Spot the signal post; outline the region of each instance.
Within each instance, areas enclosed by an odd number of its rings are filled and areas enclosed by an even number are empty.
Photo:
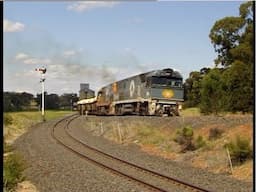
[[[44,105],[44,86],[45,76],[44,76],[46,72],[46,68],[42,67],[44,68],[35,69],[35,70],[40,72],[41,73],[41,77],[40,82],[42,85],[42,111],[41,109],[42,115],[42,120],[45,121]]]

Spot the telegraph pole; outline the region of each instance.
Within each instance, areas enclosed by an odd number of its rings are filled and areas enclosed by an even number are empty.
[[[41,77],[40,82],[42,85],[42,120],[45,121],[44,106],[44,86],[45,76],[44,76],[46,72],[46,68],[43,67],[43,68],[36,69],[37,72],[38,70],[41,74]]]

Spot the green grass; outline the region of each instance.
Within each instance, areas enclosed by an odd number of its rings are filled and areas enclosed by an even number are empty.
[[[46,111],[45,114],[46,121],[49,120],[55,119],[61,117],[66,116],[64,115],[68,115],[76,112],[68,111]]]
[[[22,173],[25,168],[25,163],[21,156],[18,154],[13,153],[4,158],[3,171],[3,177],[4,191],[13,191],[13,190],[17,184],[25,179],[22,174]]]
[[[200,109],[198,108],[185,108],[187,109],[183,109],[181,112],[181,116],[200,116],[201,114],[200,113]]]
[[[7,116],[11,118],[12,119],[11,123],[4,125],[4,136],[7,137],[10,135],[17,134],[21,133],[28,128],[40,122],[42,122],[42,119],[41,112],[37,111],[26,111],[22,112],[12,112],[4,113],[4,116]],[[46,121],[48,121],[54,119],[70,114],[74,113],[75,112],[67,111],[58,111],[48,110],[46,111],[45,112],[45,117]]]

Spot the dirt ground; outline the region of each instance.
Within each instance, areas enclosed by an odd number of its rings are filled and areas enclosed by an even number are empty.
[[[233,170],[232,174],[229,164],[227,152],[224,146],[227,143],[236,140],[237,136],[248,139],[253,147],[253,116],[248,114],[247,115],[235,114],[233,115],[227,115],[219,117],[215,116],[206,116],[160,117],[138,117],[134,116],[114,117],[89,117],[88,122],[84,126],[96,135],[104,137],[118,143],[128,145],[126,144],[135,143],[140,146],[142,150],[154,155],[156,155],[176,161],[188,164],[195,167],[203,168],[215,173],[225,174],[238,179],[250,182],[252,182],[253,176],[253,161],[248,159],[244,164],[237,166],[233,166]],[[201,136],[206,143],[205,146],[194,151],[188,151],[184,153],[181,153],[181,146],[174,141],[177,130],[185,126],[192,126],[194,133],[194,138]],[[222,135],[219,138],[211,140],[209,138],[210,130],[216,128],[217,128],[223,131]]]

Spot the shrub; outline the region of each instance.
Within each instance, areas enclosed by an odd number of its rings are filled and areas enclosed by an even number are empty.
[[[227,146],[230,151],[230,154],[232,162],[235,164],[241,164],[245,162],[248,159],[252,158],[253,154],[252,151],[252,147],[250,146],[250,142],[249,140],[245,138],[240,138],[242,137],[238,136],[237,135],[236,142],[231,142],[225,145],[226,148]]]
[[[220,138],[224,131],[222,129],[216,128],[211,128],[209,134],[209,140]]]
[[[176,138],[175,136],[174,141],[180,144],[182,144],[186,143],[187,140],[192,140],[193,138],[193,129],[189,126],[187,126],[181,129],[178,129],[176,132]]]
[[[20,156],[16,154],[9,154],[4,161],[3,179],[4,185],[4,189],[8,191],[12,189],[16,186],[18,182],[20,182],[25,179],[24,178],[22,175],[22,171],[24,170],[24,163]]]
[[[12,124],[13,120],[14,119],[10,116],[12,115],[6,114],[4,112],[4,125],[6,126]]]
[[[202,136],[198,136],[195,142],[195,148],[198,149],[206,145],[206,141],[204,140]]]
[[[193,142],[193,133],[194,135],[192,127],[188,126],[183,127],[185,128],[179,129],[176,131],[176,137],[174,139],[175,143],[176,142],[183,146],[182,147],[181,152],[185,152],[189,150],[195,150],[195,146]]]

